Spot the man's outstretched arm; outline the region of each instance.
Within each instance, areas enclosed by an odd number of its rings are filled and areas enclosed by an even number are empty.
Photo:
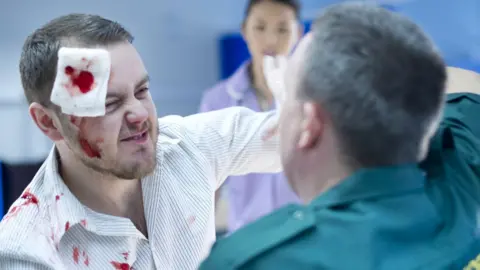
[[[272,137],[267,140],[262,139],[266,130],[276,122],[276,112],[272,112],[258,113],[246,108],[240,107],[234,107],[226,109],[193,115],[183,118],[185,128],[191,132],[191,137],[199,149],[204,155],[212,166],[217,177],[217,187],[221,185],[227,176],[234,175],[241,175],[251,173],[271,173],[280,172],[282,168],[278,151],[279,143],[277,136]]]

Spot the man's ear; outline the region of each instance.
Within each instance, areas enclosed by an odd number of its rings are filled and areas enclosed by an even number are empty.
[[[53,141],[63,140],[63,137],[60,131],[54,121],[54,114],[53,110],[49,109],[38,103],[34,102],[29,106],[29,113],[35,123],[40,130],[48,137]]]
[[[307,102],[303,104],[303,110],[301,130],[300,137],[298,143],[298,147],[303,149],[307,148],[311,148],[315,146],[321,139],[324,127],[324,115],[322,115],[322,111],[319,105],[315,103],[311,102]]]

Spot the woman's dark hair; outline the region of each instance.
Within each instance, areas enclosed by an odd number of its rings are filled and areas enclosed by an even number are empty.
[[[299,0],[249,0],[245,11],[245,18],[246,18],[250,15],[251,10],[255,5],[265,1],[269,1],[275,3],[286,5],[292,8],[295,12],[297,19],[300,19],[300,13],[301,5]]]

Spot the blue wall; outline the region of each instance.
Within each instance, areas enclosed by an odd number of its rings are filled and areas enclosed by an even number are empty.
[[[233,32],[221,36],[219,43],[220,74],[220,78],[224,79],[228,77],[245,61],[250,58],[250,55],[246,44],[239,32]],[[311,22],[306,22],[304,25],[306,34],[310,29]]]

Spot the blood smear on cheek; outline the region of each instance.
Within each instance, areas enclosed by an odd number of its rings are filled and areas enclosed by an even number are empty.
[[[79,135],[78,133],[80,147],[81,147],[83,151],[88,157],[92,158],[96,158],[100,159],[101,158],[101,154],[98,145],[99,143],[103,142],[103,139],[97,139],[95,143],[95,144],[92,145],[86,138],[86,132],[87,132],[86,128],[86,124],[85,120],[87,119],[83,119],[80,121],[79,128]]]
[[[74,87],[78,87],[81,93],[85,94],[93,90],[94,86],[95,79],[92,73],[88,71],[82,70],[78,71],[74,68],[70,66],[66,66],[68,67],[65,67],[65,73],[70,79],[71,83]]]
[[[100,152],[93,147],[86,139],[82,138],[80,138],[79,141],[81,147],[84,152],[88,157],[93,158],[101,158]]]
[[[71,123],[76,126],[78,127],[79,126],[79,122],[81,119],[81,118],[71,115],[69,117]]]

